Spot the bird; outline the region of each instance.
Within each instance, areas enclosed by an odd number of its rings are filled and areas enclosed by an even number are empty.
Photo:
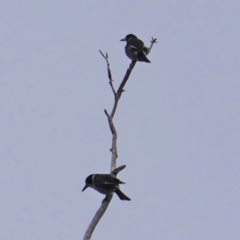
[[[115,192],[121,200],[126,200],[130,201],[131,199],[128,197],[120,190],[119,185],[120,184],[124,184],[124,182],[123,182],[117,178],[109,174],[92,174],[88,176],[85,181],[85,185],[83,189],[82,188],[82,193],[86,188],[90,187],[99,192],[106,195]]]
[[[131,60],[136,61],[145,62],[150,63],[149,59],[145,56],[150,52],[150,49],[144,45],[144,42],[136,37],[136,36],[132,34],[129,34],[124,38],[119,41],[126,41],[125,52],[126,54]]]

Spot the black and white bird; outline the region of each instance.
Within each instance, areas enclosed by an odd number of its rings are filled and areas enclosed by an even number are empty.
[[[150,63],[150,62],[146,56],[150,51],[150,49],[144,45],[144,42],[136,37],[136,36],[132,34],[128,34],[125,38],[120,40],[121,41],[126,41],[125,52],[128,57],[132,60],[143,62],[147,62]]]
[[[128,198],[123,192],[122,193],[119,187],[119,184],[124,184],[124,182],[123,182],[109,174],[91,174],[86,178],[85,183],[86,183],[83,189],[82,190],[83,192],[86,188],[90,187],[101,193],[106,195],[115,192],[121,200],[126,200],[130,201],[132,199]]]

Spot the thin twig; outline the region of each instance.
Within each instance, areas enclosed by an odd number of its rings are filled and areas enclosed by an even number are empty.
[[[108,56],[107,52],[106,55],[103,54],[101,50],[99,50],[99,51],[105,60],[106,60],[108,73],[109,83],[113,92],[114,96],[116,96],[116,92],[113,85],[113,81],[111,72],[110,67],[110,65],[108,60]]]
[[[118,97],[114,87],[113,84],[112,73],[111,75],[110,65],[108,60],[108,56],[107,52],[106,55],[103,54],[101,50],[99,50],[99,51],[105,60],[107,64],[107,68],[108,72],[109,83],[111,87],[114,97],[114,103],[113,108],[111,114],[111,118],[113,118],[115,114],[117,108],[118,102]]]
[[[155,37],[155,40],[152,36],[151,44],[149,48],[148,54],[149,54],[155,42],[156,43],[157,43],[157,39]]]
[[[120,99],[121,95],[124,90],[125,89],[123,89],[132,71],[132,70],[134,67],[137,61],[133,60],[135,61],[132,61],[125,75],[123,80],[118,89],[117,94],[118,99]]]
[[[111,173],[112,175],[117,176],[118,173],[123,170],[126,166],[127,165],[122,165],[114,169]]]

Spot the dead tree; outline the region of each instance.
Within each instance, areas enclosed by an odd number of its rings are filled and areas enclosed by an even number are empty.
[[[105,60],[107,65],[107,69],[109,81],[110,86],[114,96],[114,102],[112,110],[110,114],[109,114],[107,110],[105,108],[104,112],[107,118],[112,135],[112,143],[110,151],[111,151],[111,165],[110,174],[116,177],[118,173],[126,167],[126,165],[122,165],[122,166],[116,168],[116,163],[118,155],[117,150],[117,132],[113,122],[113,118],[117,109],[117,108],[121,95],[124,91],[124,87],[137,61],[132,61],[119,87],[117,91],[115,89],[113,83],[112,75],[109,62],[108,59],[108,54],[104,55],[101,50],[99,50],[102,56]],[[104,198],[100,207],[95,214],[86,231],[83,240],[90,240],[93,232],[99,221],[105,212],[113,196],[113,193],[108,195]],[[154,43],[156,43],[156,39],[152,38],[151,43],[149,50],[150,49],[152,48]]]

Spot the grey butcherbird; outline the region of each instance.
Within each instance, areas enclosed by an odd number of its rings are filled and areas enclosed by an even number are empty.
[[[90,187],[101,193],[106,195],[115,192],[121,200],[126,200],[130,201],[132,199],[128,198],[123,192],[122,193],[119,187],[119,184],[125,184],[117,178],[109,174],[91,174],[86,178],[85,183],[86,183],[83,189],[82,190],[83,192],[86,188]]]
[[[144,45],[143,41],[142,41],[132,34],[128,34],[125,38],[120,40],[121,41],[126,41],[125,52],[128,57],[132,60],[143,62],[147,62],[150,63],[150,62],[146,56],[150,51],[150,49]]]

